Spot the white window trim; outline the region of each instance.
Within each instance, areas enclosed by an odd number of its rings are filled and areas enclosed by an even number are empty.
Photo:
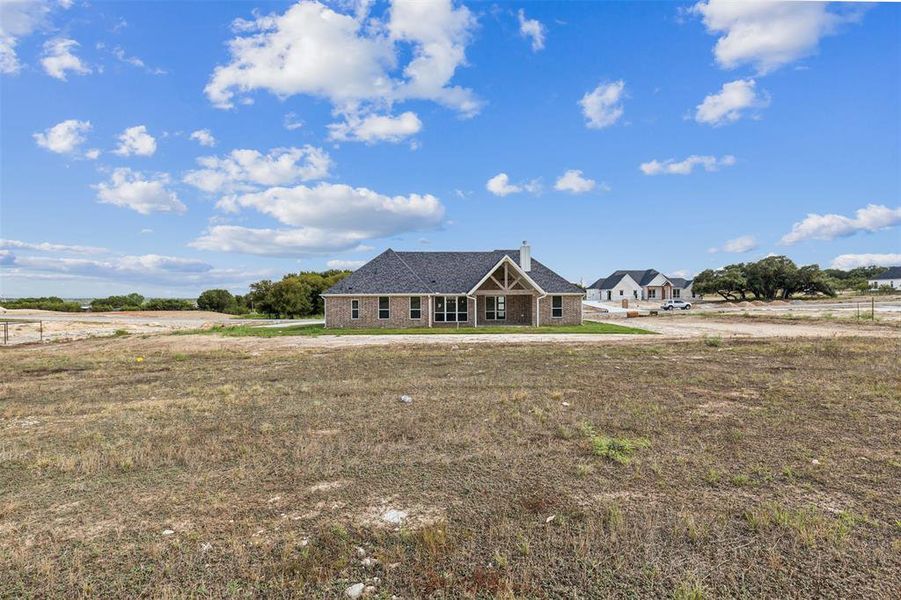
[[[452,294],[450,295],[435,295],[436,300],[439,298],[443,300],[444,310],[440,313],[444,315],[444,320],[439,320],[435,317],[439,314],[437,310],[438,305],[437,300],[434,305],[433,323],[467,323],[469,314],[468,297],[463,295]],[[452,298],[456,299],[456,309],[452,312],[448,312],[447,308],[448,302],[447,303],[448,298]],[[463,302],[464,310],[463,312],[466,316],[466,320],[459,320],[458,318],[461,313],[460,308],[460,302],[461,298]],[[448,314],[455,314],[455,320],[451,321],[445,320]]]
[[[409,301],[409,320],[421,320],[422,316],[422,304],[420,296],[410,296]],[[413,299],[418,299],[420,303],[418,309],[413,308]],[[419,317],[412,317],[414,309],[419,311]]]
[[[351,299],[351,320],[360,320],[360,299]],[[357,317],[354,316],[354,304],[356,304],[356,309]]]
[[[506,321],[506,295],[487,295],[485,298],[485,304],[484,317],[486,321]],[[495,318],[488,318],[488,300],[490,299],[494,300],[494,310],[490,311],[495,314]],[[497,309],[497,303],[499,299],[502,301],[503,309]],[[497,313],[503,313],[504,317],[499,317]]]
[[[551,295],[551,319],[563,319],[563,295]],[[560,305],[559,309],[554,307],[554,299],[559,297],[560,301]],[[555,310],[559,310],[561,314],[557,315],[554,314]]]
[[[378,301],[377,310],[377,320],[390,320],[390,296],[380,296]],[[388,308],[387,310],[388,314],[385,318],[381,316],[382,311],[381,306],[381,301],[380,301],[383,297],[388,299]]]

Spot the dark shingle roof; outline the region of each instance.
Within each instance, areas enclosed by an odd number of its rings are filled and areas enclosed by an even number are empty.
[[[884,271],[880,273],[873,278],[875,280],[882,280],[901,279],[901,266],[894,266],[888,268]]]
[[[667,277],[672,284],[674,288],[684,288],[691,284],[692,280],[687,279],[683,278],[671,277]]]
[[[660,273],[652,268],[646,270],[617,270],[609,276],[605,278],[601,278],[589,287],[591,289],[611,289],[617,285],[627,274],[637,283],[642,286],[647,285]]]
[[[498,250],[483,252],[396,252],[389,249],[370,261],[328,290],[325,294],[355,294],[434,293],[463,294],[468,292],[506,255],[519,265],[519,250]],[[546,293],[580,293],[582,290],[536,260],[532,258],[531,271],[527,273]]]

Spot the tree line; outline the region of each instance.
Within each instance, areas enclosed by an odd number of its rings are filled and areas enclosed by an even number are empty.
[[[290,318],[320,315],[324,312],[323,300],[320,295],[352,272],[344,270],[328,270],[321,272],[308,271],[287,274],[279,281],[263,280],[250,284],[248,293],[243,295],[234,295],[224,289],[213,289],[204,291],[197,299],[197,305],[199,309],[232,314],[241,314],[256,313],[276,318]]]
[[[91,311],[100,312],[126,310],[132,311],[195,310],[195,304],[192,300],[169,298],[147,298],[137,293],[132,293],[125,295],[116,295],[103,298],[93,299],[89,304]],[[8,309],[29,309],[48,310],[62,312],[79,312],[83,310],[82,303],[69,300],[54,296],[48,297],[28,297],[1,301],[0,305]]]
[[[746,300],[750,297],[763,300],[787,299],[797,294],[836,296],[836,286],[833,279],[816,264],[798,267],[792,260],[784,256],[770,256],[756,262],[731,264],[719,269],[708,269],[698,274],[693,281],[693,291],[702,294],[717,294],[727,300]]]

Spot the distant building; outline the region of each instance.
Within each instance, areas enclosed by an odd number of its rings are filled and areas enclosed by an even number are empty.
[[[871,279],[868,282],[870,288],[877,289],[882,286],[888,286],[894,289],[901,289],[901,266],[894,266],[888,268]]]
[[[694,281],[676,277],[668,277],[653,269],[644,270],[619,270],[604,278],[600,279],[587,288],[587,299],[597,301],[616,301],[624,299],[639,300],[662,300],[696,298],[691,285]]]

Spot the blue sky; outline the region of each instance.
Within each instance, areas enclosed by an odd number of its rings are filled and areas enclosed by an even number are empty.
[[[527,238],[537,258],[575,281],[590,282],[618,268],[656,268],[674,276],[776,253],[825,267],[901,263],[901,7],[896,5],[571,2],[487,3],[410,3],[108,2],[0,0],[0,295],[92,296],[134,290],[150,295],[185,296],[219,285],[243,293],[248,282],[289,272],[358,264],[388,247],[407,250],[472,250],[514,247]]]

